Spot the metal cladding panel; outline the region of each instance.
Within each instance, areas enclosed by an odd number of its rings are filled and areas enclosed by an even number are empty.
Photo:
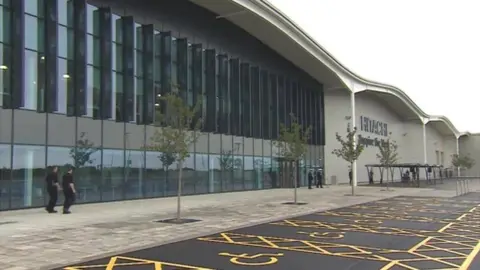
[[[230,122],[230,126],[232,135],[239,136],[240,134],[240,111],[239,113],[240,107],[240,63],[238,58],[234,58],[229,60],[230,70],[230,101],[231,105]]]
[[[123,107],[122,114],[124,117],[123,122],[131,122],[135,121],[135,114],[134,107],[135,94],[134,83],[135,79],[134,74],[134,51],[134,19],[130,16],[122,17],[122,32],[123,44],[122,48],[123,60]]]
[[[58,44],[57,35],[58,37],[57,28],[57,0],[49,0],[44,2],[45,4],[45,61],[45,68],[45,110],[50,113],[58,110],[57,105],[57,50]]]
[[[101,119],[112,119],[112,78],[113,80],[112,71],[112,14],[110,8],[100,8],[99,11],[100,42],[100,67],[101,65],[100,74],[100,97]]]
[[[154,59],[155,55],[154,46],[154,26],[151,24],[142,26],[143,44],[143,61],[144,79],[143,84],[144,91],[143,110],[143,124],[148,125],[154,123],[155,104],[154,67]]]
[[[242,125],[243,126],[241,135],[245,137],[252,137],[251,132],[251,96],[250,73],[250,63],[242,63],[240,67],[240,71],[241,93],[241,105],[242,107],[240,116]]]
[[[215,71],[216,54],[214,49],[206,49],[205,52],[205,81],[206,105],[206,118],[204,119],[205,123],[203,131],[208,132],[217,132],[216,121],[216,102],[217,104],[216,95],[216,69]]]
[[[24,106],[24,89],[25,85],[24,74],[24,53],[25,43],[24,36],[25,26],[24,5],[24,1],[20,1],[16,0],[11,2],[11,8],[13,13],[11,38],[12,42],[11,51],[12,51],[11,58],[12,63],[11,78],[10,99],[7,98],[4,102],[4,108],[19,108]]]

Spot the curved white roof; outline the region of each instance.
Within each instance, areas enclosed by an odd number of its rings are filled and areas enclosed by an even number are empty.
[[[336,59],[311,37],[290,19],[273,5],[265,0],[224,0],[220,1],[214,0],[209,1],[203,0],[189,0],[220,15],[219,18],[225,18],[242,28],[319,81],[325,85],[325,89],[333,89],[346,88],[355,92],[367,91],[376,95],[388,104],[398,114],[406,119],[416,119],[430,123],[444,135],[462,136],[466,134],[459,131],[447,117],[427,114],[404,92],[400,89],[391,85],[368,80],[354,73]]]

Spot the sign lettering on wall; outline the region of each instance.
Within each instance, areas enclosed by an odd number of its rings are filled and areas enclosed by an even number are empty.
[[[358,136],[357,140],[358,144],[365,146],[363,147],[367,147],[371,146],[373,147],[377,147],[380,145],[386,146],[386,140],[382,139],[366,137],[361,136],[363,135],[358,135]]]
[[[388,126],[387,124],[377,120],[375,120],[365,116],[360,116],[360,127],[361,131],[362,131],[379,135],[387,137],[388,135]]]

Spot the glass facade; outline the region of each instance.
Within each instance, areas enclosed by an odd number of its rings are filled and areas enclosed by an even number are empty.
[[[324,138],[323,91],[321,84],[298,70],[294,73],[279,70],[271,65],[229,52],[228,48],[217,47],[153,24],[139,23],[134,16],[117,14],[108,7],[96,7],[82,0],[0,0],[0,167],[0,210],[43,206],[47,199],[44,184],[47,166],[58,166],[62,174],[66,165],[74,164],[78,195],[78,203],[172,196],[177,192],[178,166],[174,163],[165,168],[160,161],[162,153],[141,150],[149,141],[155,126],[162,125],[156,116],[165,107],[158,97],[171,91],[178,91],[189,105],[194,105],[199,100],[203,100],[203,109],[199,113],[204,120],[199,140],[191,149],[191,154],[183,165],[184,194],[196,194],[274,188],[279,167],[271,141],[278,137],[280,123],[288,124],[290,112],[294,113],[304,126],[312,126],[313,131],[308,152],[302,164],[301,183],[305,183],[305,171],[309,166],[322,167]]]

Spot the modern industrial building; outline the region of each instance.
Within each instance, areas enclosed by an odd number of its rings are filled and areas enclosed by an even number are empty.
[[[203,101],[201,138],[191,147],[191,153],[184,165],[184,194],[197,194],[285,187],[284,166],[271,142],[278,138],[280,124],[289,124],[289,114],[294,113],[302,125],[312,127],[312,134],[300,176],[301,184],[305,184],[305,173],[308,168],[324,168],[327,181],[348,182],[346,164],[329,153],[336,147],[335,132],[344,132],[348,123],[361,127],[360,135],[364,138],[383,138],[388,130],[400,144],[402,160],[447,164],[450,155],[458,150],[457,139],[460,134],[446,117],[433,117],[426,114],[400,90],[391,86],[365,80],[349,71],[296,25],[267,1],[229,0],[218,1],[184,0],[116,0],[0,0],[0,210],[42,206],[47,199],[44,187],[44,178],[48,166],[76,165],[75,176],[79,202],[93,202],[171,196],[176,194],[177,164],[164,165],[160,160],[162,153],[142,150],[152,143],[150,139],[159,123],[156,112],[164,110],[158,98],[173,90],[179,91],[187,104],[194,105],[199,100]],[[363,177],[364,164],[376,162],[375,149],[367,148],[357,166],[359,182]]]

